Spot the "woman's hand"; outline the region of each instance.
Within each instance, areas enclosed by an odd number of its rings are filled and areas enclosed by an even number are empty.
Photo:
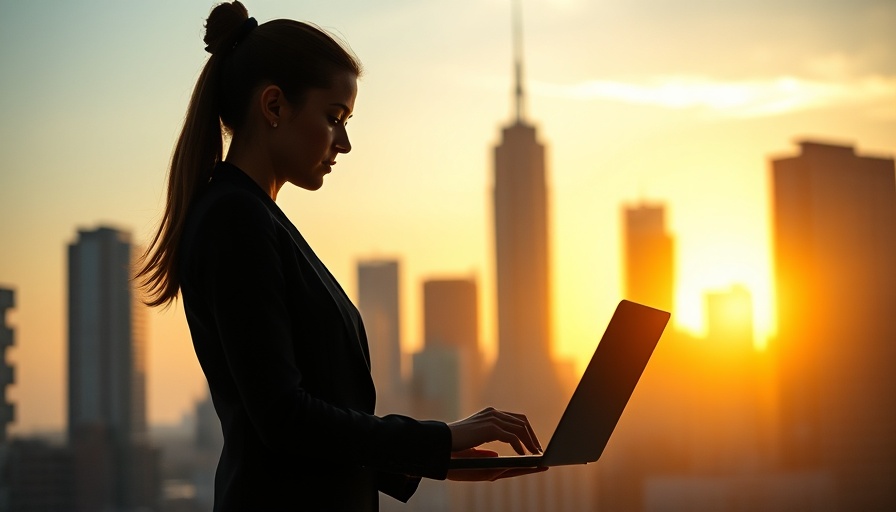
[[[482,444],[494,441],[506,442],[519,454],[524,456],[526,449],[533,454],[540,454],[542,449],[529,422],[524,415],[502,411],[489,407],[465,419],[457,421],[448,425],[451,432],[453,457],[496,457],[498,452],[476,448]],[[490,481],[544,471],[548,467],[532,467],[530,468],[467,469],[449,470],[447,477],[450,480],[467,481]]]
[[[448,424],[452,437],[452,453],[477,447],[487,442],[498,441],[508,443],[519,455],[524,455],[526,449],[533,454],[541,453],[542,449],[533,430],[526,417],[520,414],[501,411],[489,407],[465,419]]]

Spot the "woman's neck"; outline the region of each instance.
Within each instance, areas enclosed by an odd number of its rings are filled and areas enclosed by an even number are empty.
[[[237,167],[252,179],[274,200],[283,184],[277,177],[271,164],[264,151],[259,151],[257,145],[247,144],[235,135],[228,150],[225,161]]]

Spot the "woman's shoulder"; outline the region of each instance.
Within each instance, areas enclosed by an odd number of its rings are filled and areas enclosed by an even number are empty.
[[[245,220],[271,220],[277,209],[275,203],[247,176],[236,170],[226,169],[226,172],[216,172],[215,176],[207,183],[199,193],[190,209],[188,216],[188,221],[198,222],[202,224],[225,220],[232,221],[238,219]]]
[[[251,213],[270,215],[270,210],[263,198],[242,187],[236,186],[232,184],[213,180],[198,194],[192,213],[202,214],[207,211],[214,211],[228,216]]]
[[[234,239],[274,238],[277,224],[275,212],[268,203],[274,204],[268,197],[240,183],[225,179],[212,179],[198,194],[189,209],[182,233],[185,252],[192,252],[192,248],[214,246],[219,242]]]

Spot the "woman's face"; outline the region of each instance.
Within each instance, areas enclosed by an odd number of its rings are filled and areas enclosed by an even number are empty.
[[[357,92],[357,76],[347,71],[334,75],[332,87],[325,89],[311,89],[306,92],[302,103],[295,105],[287,102],[281,112],[277,128],[273,130],[274,143],[272,149],[272,157],[278,181],[291,183],[306,190],[317,190],[322,186],[324,176],[330,173],[339,153],[349,153],[351,147],[346,129],[346,123],[352,113]]]

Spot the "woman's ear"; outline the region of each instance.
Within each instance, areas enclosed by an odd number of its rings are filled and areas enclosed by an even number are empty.
[[[276,128],[280,123],[283,113],[283,109],[285,97],[279,86],[273,85],[267,85],[262,90],[259,96],[259,101],[262,114],[266,121],[271,127]]]

